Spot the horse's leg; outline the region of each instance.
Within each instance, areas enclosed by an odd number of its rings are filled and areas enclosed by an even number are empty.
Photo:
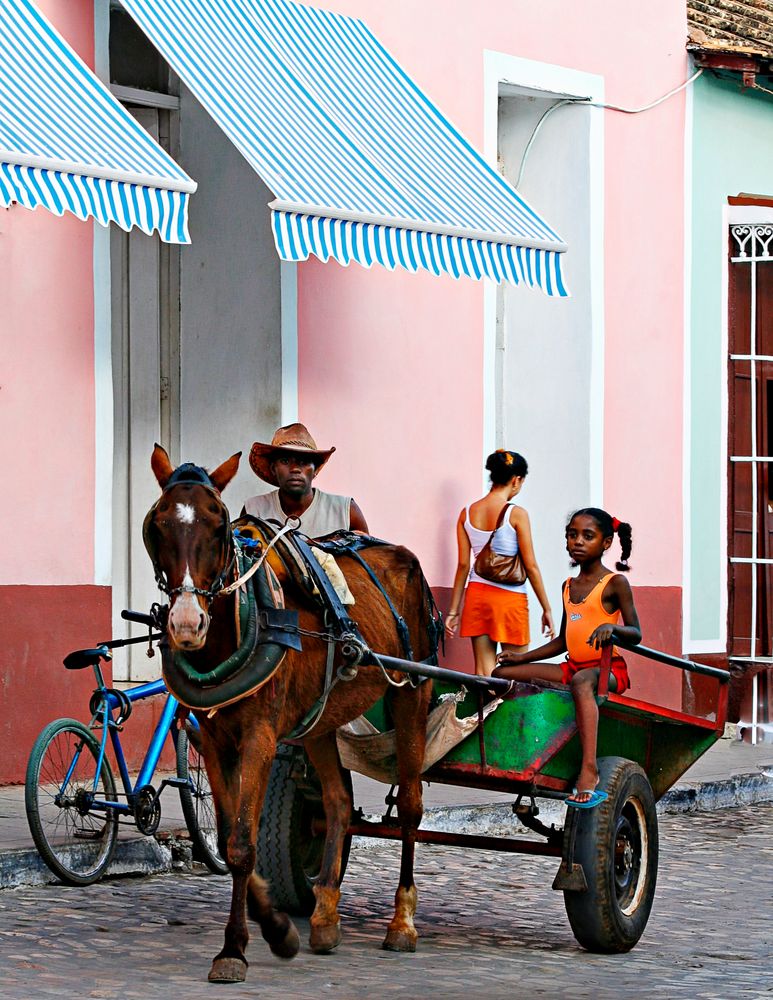
[[[212,762],[210,777],[214,795],[219,796],[221,821],[218,838],[233,879],[231,907],[224,937],[224,946],[213,961],[209,976],[209,982],[241,982],[245,980],[248,963],[244,954],[249,938],[246,916],[248,891],[251,915],[259,921],[263,935],[274,953],[283,957],[293,957],[300,947],[297,932],[287,917],[273,910],[265,884],[255,874],[257,830],[269,772],[275,751],[275,735],[269,727],[262,726],[251,733],[225,767],[215,752],[207,760]]]
[[[382,946],[386,951],[415,952],[418,937],[413,921],[417,904],[417,893],[414,880],[415,834],[423,815],[421,775],[425,750],[427,709],[431,692],[432,683],[424,683],[417,689],[403,687],[394,691],[393,710],[396,737],[399,783],[397,799],[398,818],[401,826],[402,844],[400,876],[395,898],[395,911]]]
[[[351,817],[352,801],[337,750],[335,732],[318,739],[306,741],[305,748],[318,774],[321,782],[326,823],[326,836],[320,873],[314,887],[316,905],[310,920],[310,948],[317,953],[327,953],[335,949],[341,940],[340,919],[337,908],[340,897],[341,865],[342,848]]]

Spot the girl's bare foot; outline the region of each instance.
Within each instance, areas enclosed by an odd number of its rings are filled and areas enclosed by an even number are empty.
[[[577,791],[568,797],[568,801],[583,803],[587,803],[591,798],[599,782],[598,769],[583,767],[578,775],[576,785]]]

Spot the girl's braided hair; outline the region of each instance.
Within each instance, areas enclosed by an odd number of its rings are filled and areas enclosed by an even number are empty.
[[[632,548],[632,528],[629,523],[620,521],[601,508],[589,507],[576,510],[570,517],[567,526],[573,518],[579,515],[589,516],[595,520],[604,537],[613,537],[617,532],[621,547],[621,559],[615,564],[618,571],[626,572],[630,571],[629,559]]]
[[[525,477],[528,471],[528,465],[524,457],[515,452],[503,449],[499,449],[487,457],[485,468],[489,472],[492,485],[506,485],[514,476]]]

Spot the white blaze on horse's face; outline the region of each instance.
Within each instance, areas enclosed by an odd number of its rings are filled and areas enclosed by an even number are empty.
[[[173,646],[179,649],[192,651],[202,647],[205,641],[210,620],[209,615],[200,602],[200,595],[190,592],[195,586],[187,563],[182,583],[183,591],[176,595],[171,604],[168,622],[168,630]]]
[[[195,520],[195,511],[193,506],[189,504],[177,503],[176,506],[178,519],[184,524],[193,524]]]

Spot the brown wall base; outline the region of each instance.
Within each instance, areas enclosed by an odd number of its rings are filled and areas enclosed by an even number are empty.
[[[3,694],[0,715],[0,784],[24,782],[28,757],[35,738],[47,723],[59,717],[70,717],[87,723],[89,719],[88,702],[94,687],[94,678],[92,670],[67,671],[62,664],[63,657],[73,649],[90,647],[111,637],[111,588],[92,586],[54,587],[0,586],[0,622],[3,626],[0,647],[0,690]],[[131,768],[139,763],[162,706],[162,698],[136,706],[129,725],[120,738]],[[167,750],[162,763],[173,768],[172,753]],[[110,684],[110,670],[107,664],[104,669],[106,681]]]

